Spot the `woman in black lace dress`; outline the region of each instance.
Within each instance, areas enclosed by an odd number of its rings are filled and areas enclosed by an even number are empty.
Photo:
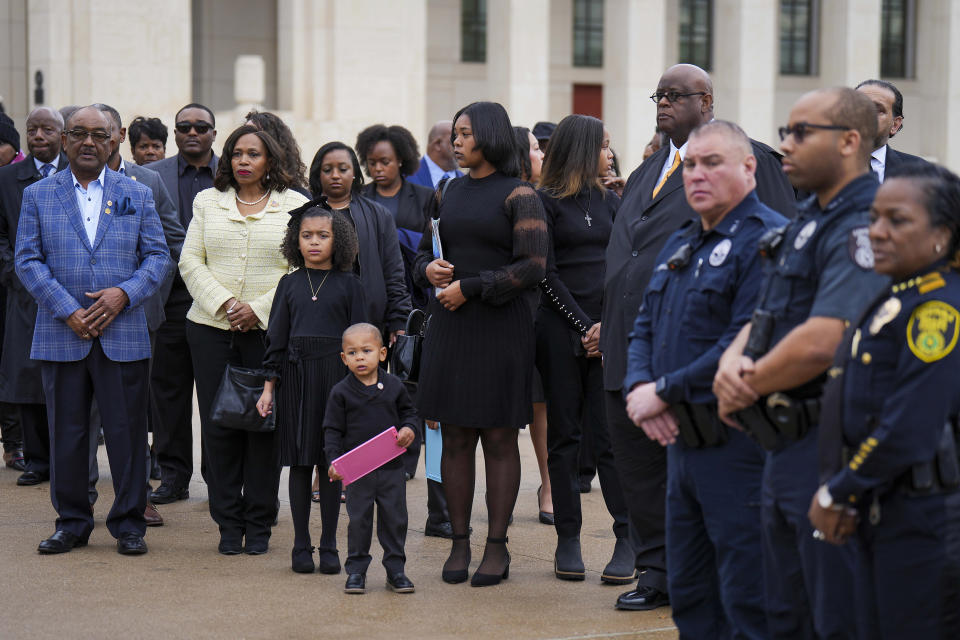
[[[490,527],[483,558],[470,583],[478,587],[497,583],[508,576],[510,559],[506,549],[506,528],[518,494],[520,471],[517,431],[531,421],[531,378],[535,341],[529,298],[546,271],[547,229],[542,205],[532,186],[520,180],[513,131],[507,114],[500,104],[479,101],[464,108],[454,118],[453,145],[459,165],[471,174],[451,181],[439,206],[439,234],[445,259],[434,259],[429,234],[425,234],[414,268],[414,277],[440,290],[428,307],[432,315],[423,348],[419,408],[422,418],[441,422],[443,438],[442,474],[454,533],[451,553],[442,570],[445,582],[465,582],[470,561],[469,526],[474,490],[476,443],[483,445]]]

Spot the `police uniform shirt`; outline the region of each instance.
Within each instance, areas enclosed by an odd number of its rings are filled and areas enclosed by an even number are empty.
[[[941,264],[893,286],[877,299],[854,330],[848,351],[843,355],[843,412],[840,424],[824,425],[830,428],[841,428],[844,441],[853,455],[846,466],[829,480],[828,488],[835,501],[856,503],[865,492],[888,485],[916,464],[932,461],[936,456],[946,421],[960,413],[960,387],[957,376],[960,365],[960,350],[957,345],[960,328],[960,275]]]
[[[788,224],[786,218],[760,202],[753,190],[711,230],[704,232],[699,218],[692,219],[670,237],[659,255],[630,338],[627,371],[623,386],[625,394],[636,384],[664,377],[665,386],[659,396],[666,402],[714,403],[715,399],[711,389],[719,358],[749,319],[756,305],[762,273],[757,243],[766,231]],[[682,266],[676,258],[685,246],[690,251]]]
[[[888,284],[888,278],[873,272],[873,256],[868,235],[869,210],[878,186],[877,178],[871,173],[866,173],[847,184],[823,210],[814,195],[802,203],[797,217],[788,226],[776,255],[764,264],[765,278],[758,307],[772,314],[773,325],[767,349],[771,349],[793,329],[811,317],[830,317],[849,321],[856,318],[881,288]]]

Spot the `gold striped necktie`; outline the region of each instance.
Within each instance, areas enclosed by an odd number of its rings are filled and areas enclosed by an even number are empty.
[[[679,149],[677,150],[673,162],[664,176],[655,187],[652,194],[652,198],[655,198],[665,183],[678,167],[681,161]]]

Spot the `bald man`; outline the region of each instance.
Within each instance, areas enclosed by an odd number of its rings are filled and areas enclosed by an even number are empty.
[[[632,327],[658,255],[668,237],[686,221],[697,216],[684,195],[681,165],[686,155],[688,136],[695,127],[714,119],[713,85],[708,74],[698,67],[684,64],[670,67],[662,76],[652,98],[657,104],[657,128],[669,137],[669,143],[649,157],[629,178],[607,250],[600,346],[603,355],[607,418],[614,456],[630,515],[631,537],[637,554],[636,565],[640,573],[637,588],[618,597],[617,608],[641,611],[668,604],[664,531],[664,509],[666,456],[662,445],[647,437],[627,416],[622,393],[626,368],[627,336]],[[794,213],[794,194],[780,167],[778,155],[769,146],[750,140],[756,162],[756,192],[760,201],[789,218]]]
[[[411,182],[435,189],[440,180],[446,177],[454,178],[463,175],[459,170],[454,156],[451,139],[452,121],[448,120],[441,120],[434,124],[428,135],[428,141],[425,155],[421,158],[419,170],[407,179]]]
[[[49,438],[39,362],[29,359],[37,308],[34,299],[24,288],[14,270],[14,251],[23,193],[27,187],[68,167],[68,160],[61,150],[61,135],[63,120],[59,112],[47,107],[38,107],[29,114],[26,123],[26,138],[29,154],[25,161],[0,169],[0,282],[7,291],[6,313],[0,369],[0,402],[12,404],[20,416],[23,444],[24,468],[17,484],[23,486],[36,485],[49,479]]]

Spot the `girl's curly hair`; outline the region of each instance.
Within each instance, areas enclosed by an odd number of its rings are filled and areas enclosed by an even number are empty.
[[[307,218],[317,217],[331,219],[333,238],[332,268],[340,271],[351,272],[358,253],[358,241],[356,232],[349,220],[341,212],[323,207],[320,200],[314,200],[290,212],[290,217],[285,235],[280,247],[281,253],[292,267],[305,267],[305,262],[299,247],[299,237],[302,221]]]

